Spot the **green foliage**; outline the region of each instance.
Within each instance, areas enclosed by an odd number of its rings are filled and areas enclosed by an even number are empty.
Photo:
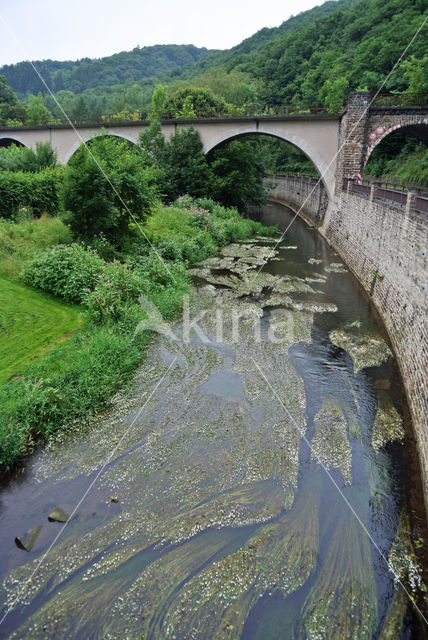
[[[143,156],[136,147],[126,141],[113,137],[105,135],[91,140],[90,151],[82,145],[71,159],[65,174],[63,196],[65,209],[70,212],[68,221],[74,234],[78,237],[88,241],[102,233],[113,245],[119,245],[127,234],[132,216],[136,221],[142,221],[158,195],[154,183],[155,177],[151,169],[146,166]]]
[[[258,140],[259,149],[265,164],[265,169],[268,174],[278,174],[287,175],[298,174],[311,177],[318,177],[317,171],[311,160],[297,147],[287,142],[267,136],[260,136]]]
[[[105,264],[95,251],[78,244],[62,245],[48,249],[36,255],[26,266],[21,276],[25,283],[63,298],[69,302],[81,303],[89,291],[95,289],[99,279],[102,275]]]
[[[403,70],[408,82],[407,92],[414,94],[424,94],[428,93],[428,54],[425,54],[422,58],[418,59],[414,56],[412,56],[407,60],[403,60],[401,67]]]
[[[16,95],[8,85],[6,77],[4,75],[0,75],[0,125],[4,126],[11,120],[22,121],[25,119],[26,113],[26,108],[24,104],[19,102]]]
[[[75,93],[80,93],[88,89],[100,89],[109,90],[113,85],[127,84],[128,86],[147,78],[157,78],[168,72],[175,74],[187,66],[192,66],[196,61],[201,60],[210,52],[204,48],[198,48],[192,45],[157,45],[148,47],[136,47],[132,51],[120,53],[93,60],[85,58],[75,61],[67,61],[63,62],[48,60],[34,62],[41,75],[55,92],[68,91]],[[21,62],[16,64],[3,66],[0,71],[5,75],[9,84],[22,96],[46,90],[28,62]]]
[[[176,118],[210,117],[227,113],[227,105],[225,101],[217,96],[208,88],[192,88],[188,87],[176,90],[166,101],[162,113],[163,117]]]
[[[41,125],[46,124],[52,121],[52,115],[49,111],[44,104],[42,94],[39,92],[38,96],[30,95],[27,107],[26,119],[26,123],[30,125]]]
[[[385,180],[396,180],[407,186],[428,187],[428,147],[421,141],[401,131],[397,131],[388,136],[379,144],[374,149],[365,168],[364,175],[375,177]]]
[[[152,97],[152,101],[151,118],[159,120],[162,116],[167,98],[167,87],[161,84],[155,85],[155,88]]]
[[[250,206],[259,206],[265,201],[265,193],[263,185],[263,180],[266,174],[264,162],[257,139],[250,140],[237,140],[214,150],[210,156],[209,164],[212,173],[211,192],[213,198],[228,207],[235,207],[241,211],[247,211]]]
[[[62,169],[45,169],[33,174],[20,171],[15,172],[0,170],[0,217],[10,219],[15,219],[22,208],[29,207],[33,211],[35,215],[41,215],[44,211],[50,214],[57,213],[59,206],[59,187],[62,174]]]
[[[338,77],[333,80],[329,79],[326,80],[319,94],[322,101],[328,111],[335,113],[339,112],[343,107],[347,100],[349,83],[345,77]]]
[[[209,180],[209,171],[206,158],[202,151],[203,147],[198,133],[191,127],[176,132],[165,145],[165,153],[162,161],[164,170],[163,183],[163,192],[169,202],[175,199],[181,194],[188,193],[193,196],[202,196],[207,194],[207,184]]]
[[[54,168],[56,165],[56,153],[49,143],[45,142],[36,142],[36,151],[30,148],[14,145],[7,147],[0,148],[0,169],[14,171],[37,172],[47,168]]]
[[[72,239],[71,232],[60,219],[43,216],[38,219],[31,219],[16,223],[0,219],[0,275],[12,278],[16,278],[27,263],[41,250],[63,243],[70,243]]]

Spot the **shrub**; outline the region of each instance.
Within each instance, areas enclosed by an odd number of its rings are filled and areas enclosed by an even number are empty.
[[[84,302],[88,308],[88,314],[90,319],[96,323],[104,322],[110,318],[116,320],[122,315],[125,305],[131,302],[137,302],[140,294],[147,292],[147,286],[145,281],[141,275],[124,264],[116,261],[104,265],[103,271],[98,277],[98,281],[95,288],[91,291],[88,291],[84,299]]]
[[[24,282],[50,293],[63,297],[66,301],[79,303],[84,300],[88,292],[94,289],[97,285],[99,276],[103,273],[105,262],[99,257],[95,251],[78,244],[60,245],[37,255],[27,264],[21,275]]]
[[[31,207],[34,213],[39,216],[44,212],[51,214],[56,213],[59,207],[59,189],[62,173],[61,169],[46,169],[37,173],[32,173],[0,171],[0,217],[13,220],[15,219],[20,208],[25,207]]]

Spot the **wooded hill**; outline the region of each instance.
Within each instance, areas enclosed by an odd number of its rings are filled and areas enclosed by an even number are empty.
[[[42,61],[35,64],[54,92],[63,90],[79,93],[96,92],[99,97],[135,84],[151,88],[160,81],[172,86],[201,84],[221,93],[222,87],[218,75],[235,76],[237,81],[252,85],[259,101],[269,105],[300,102],[324,102],[332,93],[341,97],[353,89],[375,90],[379,87],[420,25],[428,6],[427,0],[338,0],[328,2],[289,19],[276,28],[263,29],[230,50],[214,52],[189,45],[163,45],[140,48],[99,59],[91,60],[87,58],[74,62]],[[405,90],[411,84],[409,60],[419,69],[422,76],[428,69],[427,55],[428,27],[424,27],[406,55],[407,61],[397,69],[385,85],[386,90]],[[0,73],[6,76],[8,83],[21,97],[44,90],[30,65],[23,62],[0,67]],[[217,72],[217,82],[209,79]],[[130,111],[136,104],[129,104]]]

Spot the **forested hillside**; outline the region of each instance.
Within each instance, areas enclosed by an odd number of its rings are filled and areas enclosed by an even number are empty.
[[[138,82],[146,78],[159,78],[168,72],[171,78],[180,73],[184,67],[191,65],[205,57],[210,52],[205,48],[198,48],[192,45],[157,45],[148,47],[136,47],[132,51],[119,53],[98,59],[83,58],[76,61],[55,61],[51,60],[35,61],[34,64],[52,91],[56,92],[64,90],[80,93],[88,89],[110,89],[113,85]],[[29,94],[37,94],[40,90],[43,94],[46,89],[28,62],[21,62],[16,64],[6,65],[0,68],[0,73],[6,77],[8,83],[21,98]]]
[[[191,46],[173,45],[138,48],[96,60],[84,59],[74,62],[57,62],[50,60],[35,63],[53,92],[67,91],[61,98],[69,106],[71,95],[83,93],[89,114],[103,111],[113,113],[123,109],[133,112],[137,109],[145,116],[154,86],[160,82],[168,85],[170,92],[181,86],[206,86],[229,103],[234,96],[230,88],[245,85],[244,95],[249,105],[264,105],[297,104],[303,107],[317,102],[334,107],[340,106],[349,90],[364,89],[375,91],[381,84],[420,25],[428,6],[428,0],[330,0],[320,6],[291,18],[277,28],[263,29],[230,50],[213,52]],[[426,26],[416,39],[404,60],[385,85],[385,90],[427,91],[428,63],[427,53],[428,37]],[[28,62],[0,68],[8,83],[20,98],[45,90]],[[52,111],[54,106],[48,100],[45,105]]]

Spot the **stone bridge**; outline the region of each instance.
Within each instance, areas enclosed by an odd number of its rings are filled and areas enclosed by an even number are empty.
[[[312,161],[322,179],[330,201],[335,193],[340,193],[345,179],[357,179],[363,172],[366,163],[376,145],[392,132],[400,128],[417,136],[428,143],[428,106],[370,107],[370,95],[366,92],[352,92],[349,97],[346,109],[340,114],[301,114],[289,115],[226,117],[162,120],[163,133],[167,139],[177,130],[192,126],[200,135],[205,153],[236,138],[252,134],[265,134],[294,144]],[[29,126],[0,128],[0,147],[14,142],[34,148],[37,141],[49,142],[56,149],[59,163],[66,163],[81,144],[102,133],[104,129],[108,134],[124,138],[134,143],[138,142],[140,132],[149,126],[149,121],[129,121],[98,124]]]

